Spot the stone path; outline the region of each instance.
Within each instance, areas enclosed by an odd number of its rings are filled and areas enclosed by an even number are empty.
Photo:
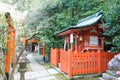
[[[42,63],[46,64],[42,61],[42,58],[39,54],[35,53],[31,53],[27,55],[27,59],[28,58],[30,62],[29,65],[31,69],[31,71],[26,72],[25,75],[25,80],[67,80],[62,76],[61,76],[59,72],[55,69],[53,68],[48,68],[48,70],[45,66],[45,65],[40,64]],[[20,80],[20,74],[17,72],[14,76],[14,80]]]

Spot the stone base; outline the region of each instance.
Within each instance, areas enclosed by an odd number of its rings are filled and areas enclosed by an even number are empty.
[[[118,77],[120,77],[120,75],[117,75],[116,72],[118,71],[112,70],[106,70],[106,73],[113,76]]]
[[[60,70],[60,63],[58,63],[58,67]]]
[[[116,77],[106,73],[103,73],[102,76],[103,76],[102,79],[99,80],[120,80],[120,77]]]
[[[98,79],[100,80],[104,80],[106,79],[100,78]]]

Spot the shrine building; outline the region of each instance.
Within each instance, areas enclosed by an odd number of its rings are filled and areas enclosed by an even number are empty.
[[[102,17],[103,14],[100,12],[98,12],[79,21],[78,22],[75,26],[71,26],[64,29],[58,32],[57,33],[58,36],[64,36],[64,45],[62,49],[54,48],[56,49],[51,48],[51,54],[50,59],[51,59],[50,63],[54,66],[60,68],[61,71],[67,74],[70,78],[74,75],[85,74],[101,74],[101,73],[106,71],[107,69],[107,64],[109,60],[113,57],[113,54],[109,52],[104,51],[104,37],[102,36],[103,30],[104,29],[100,26],[104,23],[101,17]]]

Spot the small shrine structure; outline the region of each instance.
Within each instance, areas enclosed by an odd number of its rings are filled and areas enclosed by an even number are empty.
[[[26,46],[26,50],[32,52],[36,51],[37,49],[38,44],[37,46],[38,43],[40,41],[35,38],[32,38],[30,41],[29,39],[27,44],[26,45],[26,40],[27,40],[26,36],[20,36],[20,40],[19,41],[23,43],[23,46]]]
[[[60,49],[54,48],[56,49],[51,48],[51,59],[50,63],[56,67],[59,67],[61,71],[67,73],[70,78],[74,75],[83,74],[91,74],[95,73],[100,74],[106,70],[107,68],[107,64],[109,60],[113,57],[113,54],[109,52],[104,51],[104,37],[102,36],[103,30],[102,26],[101,28],[100,26],[104,23],[102,19],[101,20],[102,14],[103,13],[99,12],[92,15],[87,17],[87,18],[80,20],[77,25],[69,27],[66,28],[58,32],[57,33],[58,36],[64,36],[64,49]]]
[[[44,44],[40,46],[39,45],[40,40],[39,40],[35,38],[30,39],[32,40],[28,40],[27,46],[26,44],[26,40],[27,40],[26,36],[20,36],[20,40],[19,41],[23,43],[23,46],[26,46],[26,50],[32,52],[34,52],[39,51],[37,52],[43,56],[44,63],[45,62],[46,52],[46,48],[45,44]]]

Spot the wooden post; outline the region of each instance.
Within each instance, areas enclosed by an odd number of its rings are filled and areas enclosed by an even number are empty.
[[[69,56],[68,61],[68,75],[70,79],[72,76],[72,65],[71,67],[72,63],[71,61],[73,60],[71,60],[72,54],[72,50],[70,48],[68,54],[69,55],[68,58]]]
[[[45,43],[43,46],[43,59],[45,63],[46,50],[45,49]]]
[[[69,35],[67,39],[68,45],[68,51],[70,48],[70,40]]]
[[[9,79],[9,71],[10,71],[11,58],[10,60],[11,52],[12,52],[12,62],[14,62],[14,54],[15,54],[15,29],[12,23],[12,20],[9,12],[5,13],[6,21],[8,25],[7,31],[8,31],[8,35],[7,35],[7,45],[6,45],[8,50],[7,49],[6,58],[5,58],[5,72],[7,77],[7,80]],[[12,50],[12,51],[11,51]]]
[[[76,34],[75,39],[75,49],[77,52],[78,48],[78,36]]]
[[[52,56],[53,52],[53,48],[51,48],[50,57],[50,62],[52,65],[52,60],[53,54]]]
[[[7,51],[5,61],[5,71],[7,79],[8,80],[9,76],[10,66],[10,48],[11,44],[10,46],[11,42],[10,37],[9,38],[10,34],[8,34],[7,41]]]
[[[97,51],[98,55],[98,74],[101,74],[102,73],[101,66],[101,50],[99,50]]]
[[[56,48],[55,51],[55,67],[57,67],[58,59],[58,48]]]
[[[13,38],[12,41],[12,68],[14,63],[15,57],[15,52],[16,40],[16,30],[14,29],[15,30],[11,33],[13,34],[12,37]]]
[[[102,38],[102,48],[104,51],[104,38]]]
[[[8,48],[6,55],[6,60],[5,58],[6,63],[5,61],[6,64],[5,69],[6,75],[10,76],[9,75],[10,67],[11,61],[10,57],[12,54],[12,68],[13,66],[15,53],[15,32],[13,31],[15,31],[13,27],[8,27],[7,30],[8,30],[7,43],[7,50]],[[8,79],[8,78],[7,77],[7,79]]]

